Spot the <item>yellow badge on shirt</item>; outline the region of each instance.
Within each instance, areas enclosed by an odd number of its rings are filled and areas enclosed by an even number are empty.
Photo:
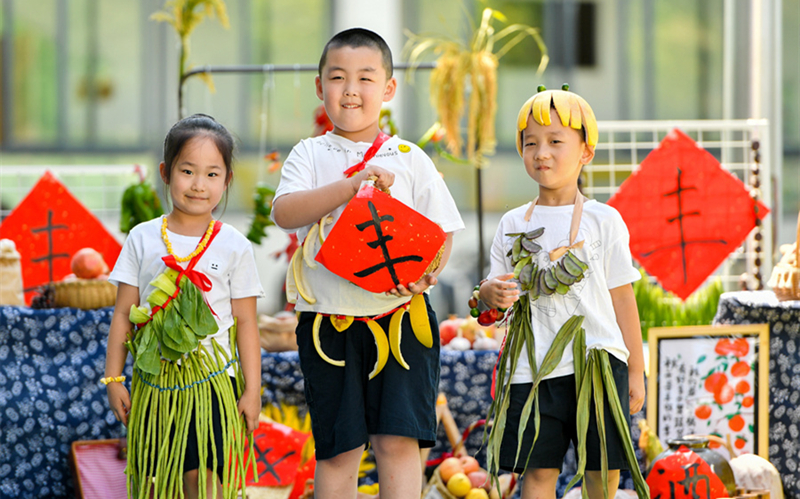
[[[409,146],[405,144],[402,144],[398,146],[399,151],[403,153],[407,153],[410,152],[410,148]]]

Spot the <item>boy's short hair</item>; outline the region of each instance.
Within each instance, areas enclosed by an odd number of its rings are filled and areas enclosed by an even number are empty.
[[[567,90],[541,90],[525,102],[519,112],[517,122],[516,144],[518,152],[522,157],[522,135],[527,126],[528,115],[532,115],[535,121],[541,125],[546,126],[550,125],[551,121],[550,111],[551,107],[555,108],[563,126],[570,126],[574,129],[583,131],[583,139],[591,148],[597,145],[599,135],[596,118],[590,105],[581,96]]]
[[[326,44],[324,48],[319,63],[318,70],[320,77],[326,63],[328,50],[343,47],[349,47],[353,48],[366,47],[372,48],[381,52],[383,65],[388,81],[393,75],[393,61],[391,51],[388,45],[382,37],[373,31],[361,28],[352,28],[340,32],[333,36]]]

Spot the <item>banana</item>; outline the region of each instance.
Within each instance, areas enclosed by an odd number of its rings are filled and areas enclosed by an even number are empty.
[[[554,105],[559,115],[560,120],[563,126],[568,127],[570,122],[570,94],[563,92],[553,92],[553,97],[552,97]]]
[[[332,216],[327,216],[329,217],[324,217],[320,220],[319,225],[319,230],[318,234],[320,245],[324,243],[326,236],[324,232],[324,226],[332,224],[334,220]]]
[[[285,289],[287,303],[296,304],[298,295],[298,291],[297,287],[292,263],[291,262],[288,268],[287,268],[285,280]]]
[[[406,311],[405,308],[399,308],[392,316],[389,329],[389,341],[391,350],[396,360],[405,369],[409,371],[410,367],[404,359],[401,351],[402,327],[402,320]]]
[[[315,270],[318,265],[314,258],[313,254],[312,254],[316,236],[316,232],[320,229],[320,222],[313,224],[307,235],[302,246],[303,252],[303,258],[307,266]]]
[[[370,380],[379,374],[385,366],[388,360],[389,352],[389,343],[385,333],[379,324],[373,320],[368,320],[367,325],[373,334],[378,352],[378,357],[372,372],[368,375]]]
[[[537,95],[535,95],[529,99],[523,105],[518,115],[517,122],[517,129],[522,132],[527,126],[527,120],[528,116],[532,113],[532,105]]]
[[[579,104],[583,114],[583,122],[587,132],[587,137],[586,141],[589,146],[594,146],[598,143],[599,133],[596,118],[590,106],[584,100]]]
[[[333,326],[338,332],[342,332],[346,330],[352,323],[355,317],[351,316],[341,316],[331,315],[330,319]]]
[[[577,99],[573,98],[570,103],[570,125],[573,129],[580,130],[582,125],[581,114],[580,109],[580,105]]]
[[[312,304],[316,303],[316,299],[310,291],[311,290],[306,289],[302,271],[302,257],[301,250],[298,248],[295,252],[292,258],[291,267],[296,287],[299,294],[307,303]]]
[[[323,351],[320,342],[319,332],[323,317],[323,314],[318,313],[315,318],[313,326],[313,342],[316,350],[320,357],[327,362],[332,365],[340,367],[344,367],[346,361],[342,360],[334,360],[327,356]]]
[[[427,312],[427,308],[422,294],[417,294],[412,299],[410,303],[409,312],[412,329],[418,341],[427,348],[431,348],[433,343],[432,336],[432,332]]]

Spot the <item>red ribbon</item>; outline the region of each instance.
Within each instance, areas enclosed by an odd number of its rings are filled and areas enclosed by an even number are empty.
[[[213,315],[218,317],[209,303],[205,296],[205,292],[212,290],[212,284],[209,278],[201,272],[194,270],[194,268],[213,240],[220,231],[223,224],[219,221],[216,221],[206,245],[198,255],[191,259],[185,270],[182,268],[174,255],[168,255],[162,258],[167,267],[180,272],[175,280],[176,286],[176,291],[167,299],[163,305],[154,307],[151,311],[150,318],[145,322],[137,325],[138,329],[144,327],[158,311],[164,309],[172,300],[176,298],[181,289],[179,284],[182,277],[185,276],[200,289],[206,304]]]
[[[366,152],[362,161],[344,171],[345,177],[350,177],[365,169],[367,162],[373,158],[377,153],[382,145],[391,137],[382,131],[380,131],[374,142]]]

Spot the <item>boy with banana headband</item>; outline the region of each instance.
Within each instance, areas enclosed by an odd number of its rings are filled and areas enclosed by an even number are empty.
[[[584,197],[577,187],[582,167],[593,159],[598,137],[596,118],[589,104],[565,85],[562,90],[546,91],[543,87],[521,107],[517,121],[517,148],[528,176],[538,184],[539,197],[503,215],[491,249],[491,272],[480,288],[480,298],[491,307],[512,308],[509,329],[497,367],[496,394],[488,416],[494,420],[487,446],[488,470],[495,475],[501,469],[524,473],[522,499],[555,498],[556,484],[570,440],[575,444],[579,461],[577,473],[569,488],[582,477],[584,497],[599,499],[616,495],[620,469],[631,469],[640,499],[649,495],[632,448],[629,415],[640,411],[644,398],[643,356],[639,318],[631,283],[641,277],[632,264],[628,230],[616,209]]]
[[[438,281],[436,277],[446,263],[452,242],[452,233],[465,228],[452,198],[430,159],[415,144],[384,134],[379,127],[381,105],[394,97],[397,83],[392,76],[392,55],[384,40],[372,31],[356,28],[337,33],[326,45],[320,61],[315,88],[335,129],[323,136],[302,140],[287,157],[273,205],[274,222],[288,232],[297,231],[304,247],[297,251],[290,269],[287,289],[297,288],[296,310],[300,311],[297,339],[316,448],[315,498],[355,498],[359,463],[367,442],[375,451],[382,497],[419,497],[421,486],[419,447],[432,447],[436,440],[435,406],[439,379],[439,338],[436,317],[424,292]],[[402,282],[387,293],[373,293],[358,287],[314,261],[315,246],[333,230],[347,203],[356,195],[363,180],[373,177],[376,189],[391,189],[391,196],[439,225],[448,236],[439,266],[417,282]],[[353,258],[358,258],[358,249],[354,243]],[[365,269],[376,262],[363,261]]]

